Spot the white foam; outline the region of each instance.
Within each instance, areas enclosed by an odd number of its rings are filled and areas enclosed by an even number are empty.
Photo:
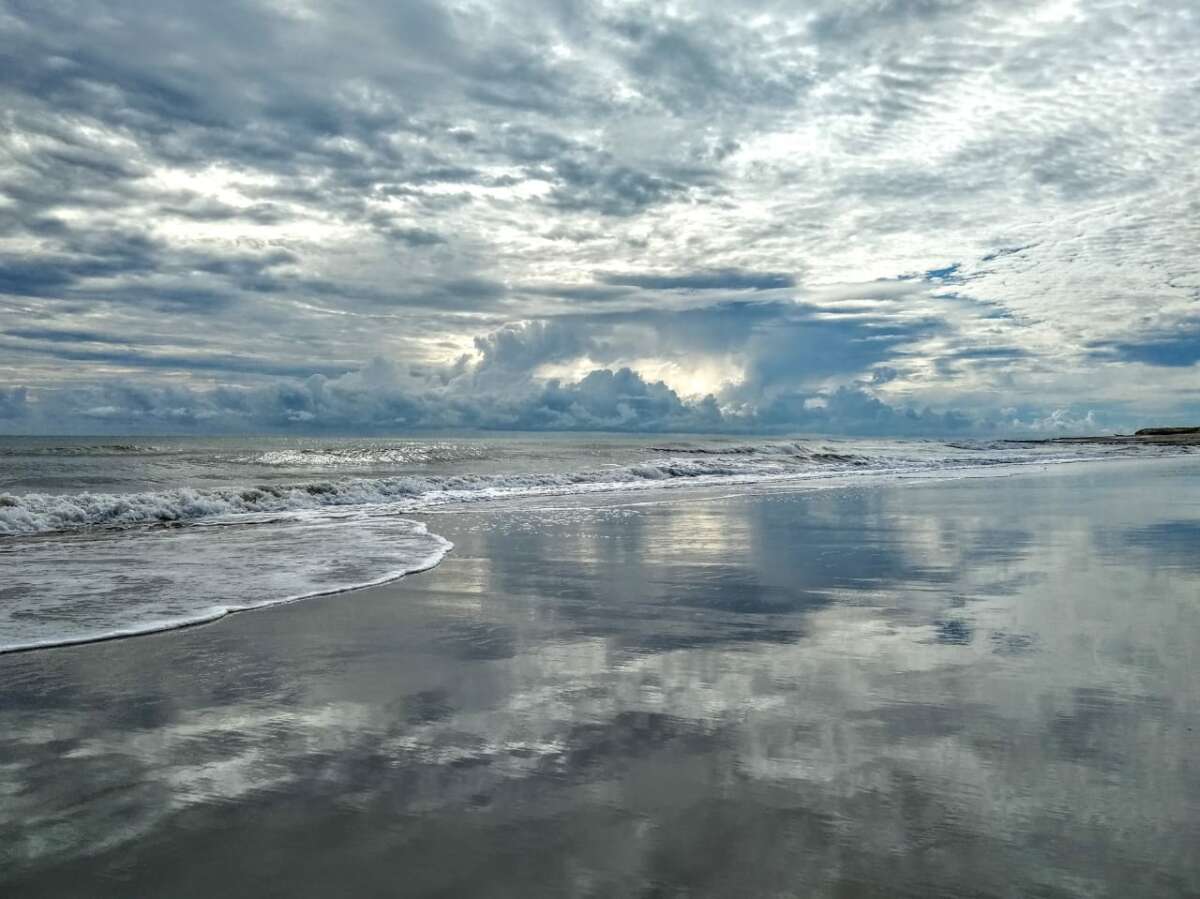
[[[70,644],[154,632],[211,621],[233,612],[266,607],[387,582],[435,566],[452,547],[448,540],[429,532],[423,524],[393,515],[357,511],[258,515],[212,519],[202,524],[176,528],[139,528],[116,532],[91,532],[0,542],[0,563],[7,574],[0,586],[0,652]]]
[[[500,496],[556,494],[645,487],[653,483],[682,480],[706,482],[724,478],[741,480],[802,477],[863,465],[842,462],[782,461],[772,457],[749,460],[721,457],[663,457],[632,465],[564,472],[480,475],[473,474],[359,478],[300,484],[207,489],[181,488],[166,491],[125,494],[86,493],[66,494],[0,494],[0,535],[37,534],[92,527],[120,527],[156,522],[183,522],[230,514],[290,511],[379,504],[398,504],[398,508],[411,509],[447,502],[486,499]],[[923,467],[923,463],[880,459],[879,470]]]
[[[25,535],[101,527],[124,527],[157,522],[190,522],[225,515],[387,505],[401,512],[456,502],[467,502],[519,496],[538,496],[668,487],[682,482],[705,486],[717,483],[743,484],[788,479],[808,479],[852,472],[864,474],[918,473],[957,468],[1065,460],[1067,454],[1025,451],[990,454],[975,452],[947,452],[948,447],[935,445],[905,456],[892,451],[872,454],[838,452],[835,448],[788,443],[730,447],[724,454],[716,448],[674,448],[675,455],[660,455],[632,464],[561,472],[440,475],[411,475],[377,478],[353,478],[296,484],[200,489],[185,487],[165,491],[122,494],[93,493],[0,495],[0,535]]]
[[[377,467],[426,465],[482,459],[487,455],[486,447],[479,445],[424,441],[381,445],[376,444],[268,450],[248,457],[245,461],[251,464],[274,467],[331,468]]]

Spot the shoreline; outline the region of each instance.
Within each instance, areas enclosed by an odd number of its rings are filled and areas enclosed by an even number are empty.
[[[920,472],[846,472],[822,478],[798,477],[722,483],[663,483],[658,491],[639,487],[581,493],[527,495],[495,498],[486,503],[462,502],[397,512],[398,516],[430,526],[413,515],[455,517],[539,512],[573,512],[710,502],[758,496],[774,496],[869,488],[876,490],[902,485],[920,487],[975,481],[1041,477],[1081,473],[1089,468],[1140,467],[1147,463],[1185,462],[1188,456],[1162,456],[1142,458],[1119,457],[1005,463],[992,466],[967,466]],[[432,563],[356,585],[293,596],[245,607],[227,608],[209,616],[133,630],[12,647],[0,647],[0,657],[53,652],[127,641],[142,641],[221,625],[254,612],[269,613],[353,594],[362,599],[415,576],[440,570],[447,560],[453,561],[454,541],[432,531],[445,545]]]
[[[390,573],[368,582],[282,598],[248,606],[222,608],[202,617],[149,625],[145,628],[111,632],[93,636],[72,638],[10,647],[0,646],[0,656],[68,648],[169,634],[186,629],[204,627],[243,613],[267,611],[284,606],[386,586],[413,575],[426,573],[438,567],[453,550],[455,544],[435,534],[443,545],[415,567],[396,573]]]
[[[1200,447],[1200,428],[1186,427],[1143,428],[1131,435],[1117,434],[1113,435],[1071,436],[1026,440],[1010,439],[1002,442],[1021,445],[1025,444],[1046,445],[1065,444],[1123,445],[1130,446],[1146,445],[1151,446],[1193,446]]]

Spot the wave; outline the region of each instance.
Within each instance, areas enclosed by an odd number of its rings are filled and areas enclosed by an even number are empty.
[[[245,463],[275,467],[362,467],[378,465],[423,465],[478,460],[488,457],[486,447],[477,445],[442,443],[414,442],[401,444],[269,450],[244,458]]]
[[[688,445],[651,447],[651,451],[691,456],[736,456],[781,457],[789,459],[831,463],[840,463],[856,465],[870,465],[870,458],[854,453],[840,452],[829,446],[817,446],[800,442],[773,442],[758,444],[745,444],[722,446],[698,446]]]
[[[969,462],[945,457],[866,456],[807,448],[801,453],[700,453],[653,458],[634,464],[556,473],[421,475],[201,489],[183,487],[164,491],[124,494],[93,493],[0,495],[0,535],[11,536],[58,532],[90,528],[115,528],[158,523],[181,523],[228,515],[382,505],[411,510],[438,504],[519,496],[549,495],[653,487],[669,482],[721,483],[807,477],[843,472],[923,472],[952,464],[979,465],[1021,461],[1013,456],[971,457]]]
[[[652,446],[650,451],[682,455],[775,455],[799,457],[808,457],[817,451],[809,444],[797,441],[785,441],[749,444],[738,444],[699,446],[688,444]]]
[[[181,488],[166,491],[125,494],[88,493],[0,495],[0,535],[23,535],[89,528],[193,521],[213,516],[245,513],[278,512],[346,506],[404,503],[409,508],[432,503],[516,495],[615,489],[661,481],[777,476],[801,473],[796,466],[740,464],[735,459],[709,460],[666,458],[626,466],[561,473],[481,475],[411,476],[351,479],[297,484],[205,489]]]
[[[108,456],[115,456],[163,453],[165,449],[159,446],[138,444],[70,444],[57,446],[14,446],[0,447],[0,456],[61,456],[65,457]]]

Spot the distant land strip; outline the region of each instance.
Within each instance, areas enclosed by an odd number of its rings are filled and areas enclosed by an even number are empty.
[[[1133,435],[1120,435],[1061,437],[1033,440],[1014,440],[1005,442],[1020,443],[1077,443],[1100,444],[1142,444],[1200,446],[1200,427],[1152,427],[1137,430]]]

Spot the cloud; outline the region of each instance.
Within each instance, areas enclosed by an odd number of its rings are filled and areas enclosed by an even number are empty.
[[[24,418],[28,413],[28,390],[24,388],[0,388],[0,420],[12,421]]]
[[[982,423],[957,410],[939,412],[929,409],[895,408],[862,389],[843,386],[828,395],[808,394],[792,391],[775,394],[761,409],[756,410],[751,419],[754,425],[767,429],[862,435],[896,434],[901,435],[950,436],[982,427]]]
[[[5,416],[35,427],[54,421],[77,433],[124,433],[162,430],[213,433],[245,431],[250,427],[305,433],[374,433],[451,428],[537,430],[687,431],[691,432],[816,429],[877,434],[876,424],[888,421],[879,404],[857,402],[852,394],[835,394],[827,408],[807,409],[801,397],[793,410],[778,399],[765,410],[724,414],[714,396],[686,401],[662,381],[649,381],[628,368],[592,370],[575,383],[554,379],[505,384],[486,380],[490,370],[472,371],[447,378],[427,377],[377,358],[362,369],[332,379],[317,374],[302,380],[275,381],[266,386],[239,390],[224,388],[205,390],[117,382],[37,394],[31,404],[23,394],[3,395],[0,410]],[[931,418],[913,418],[912,431],[920,421],[932,428],[941,426]]]
[[[1002,418],[922,407],[892,405],[873,393],[870,387],[890,383],[897,375],[884,366],[870,384],[846,384],[830,387],[801,375],[802,365],[752,392],[753,377],[715,393],[686,397],[665,383],[625,366],[591,368],[572,379],[538,376],[541,365],[604,355],[606,341],[630,322],[587,329],[572,323],[533,321],[505,326],[475,340],[476,354],[445,365],[407,366],[380,357],[352,370],[331,374],[279,371],[258,386],[196,388],[163,382],[109,379],[95,384],[46,390],[10,389],[0,395],[0,416],[22,433],[51,427],[75,433],[138,433],[149,432],[234,433],[249,430],[309,433],[390,433],[436,429],[570,430],[878,434],[942,436],[964,433],[989,434],[1003,428],[1024,432],[1063,431],[1072,426],[1095,430],[1093,412],[1080,422],[1063,408],[1038,419],[1032,411],[1003,410]],[[92,358],[124,359],[120,352],[71,350],[67,355],[90,352]],[[237,372],[240,360],[214,361],[214,369]],[[195,365],[163,357],[163,367]],[[816,342],[830,342],[836,332],[817,334]]]
[[[1190,316],[1179,320],[1169,329],[1148,333],[1140,338],[1108,342],[1098,342],[1091,347],[1094,357],[1103,360],[1111,360],[1140,363],[1152,366],[1175,368],[1185,368],[1193,366],[1200,361],[1200,317]]]
[[[1132,0],[1038,4],[1016,0],[816,1],[801,13],[768,2],[697,3],[684,12],[644,1],[491,3],[486,16],[454,0],[281,4],[244,0],[215,7],[171,1],[149,14],[135,0],[97,0],[84,6],[9,2],[0,18],[5,94],[0,143],[0,326],[12,364],[0,369],[0,388],[43,397],[120,382],[152,389],[163,376],[188,397],[288,394],[311,373],[336,381],[375,356],[454,380],[455,360],[467,352],[478,393],[491,376],[525,392],[505,414],[516,422],[687,424],[689,396],[710,391],[724,409],[757,409],[743,425],[769,427],[844,386],[898,410],[971,408],[991,422],[1036,396],[1039,419],[1058,409],[1090,408],[1184,416],[1200,403],[1191,373],[1196,361],[1195,189],[1190,175],[1200,121],[1193,62],[1200,24],[1185,0],[1158,2],[1150,14]],[[469,397],[408,388],[389,420],[483,421]],[[590,372],[626,370],[683,398],[684,413],[653,392],[610,404],[599,380],[565,401]],[[252,431],[276,406],[194,405]],[[854,414],[901,430],[917,426],[865,404]]]
[[[750,272],[737,269],[720,269],[720,270],[667,274],[612,273],[603,275],[600,279],[604,284],[635,287],[651,290],[687,290],[691,291],[720,290],[732,291],[741,290],[762,290],[783,289],[796,286],[796,281],[791,275],[777,272]]]
[[[1046,414],[1035,412],[1027,412],[1027,417],[1023,418],[1021,412],[1015,409],[1003,410],[1001,414],[1008,417],[1007,425],[1010,429],[1052,436],[1059,436],[1065,434],[1092,434],[1100,432],[1104,428],[1095,410],[1088,410],[1084,413],[1066,408],[1057,408]]]
[[[581,330],[560,322],[534,321],[507,325],[484,336],[475,338],[474,345],[482,357],[476,372],[482,377],[492,377],[504,372],[528,377],[539,365],[573,359],[587,354],[591,345]]]

